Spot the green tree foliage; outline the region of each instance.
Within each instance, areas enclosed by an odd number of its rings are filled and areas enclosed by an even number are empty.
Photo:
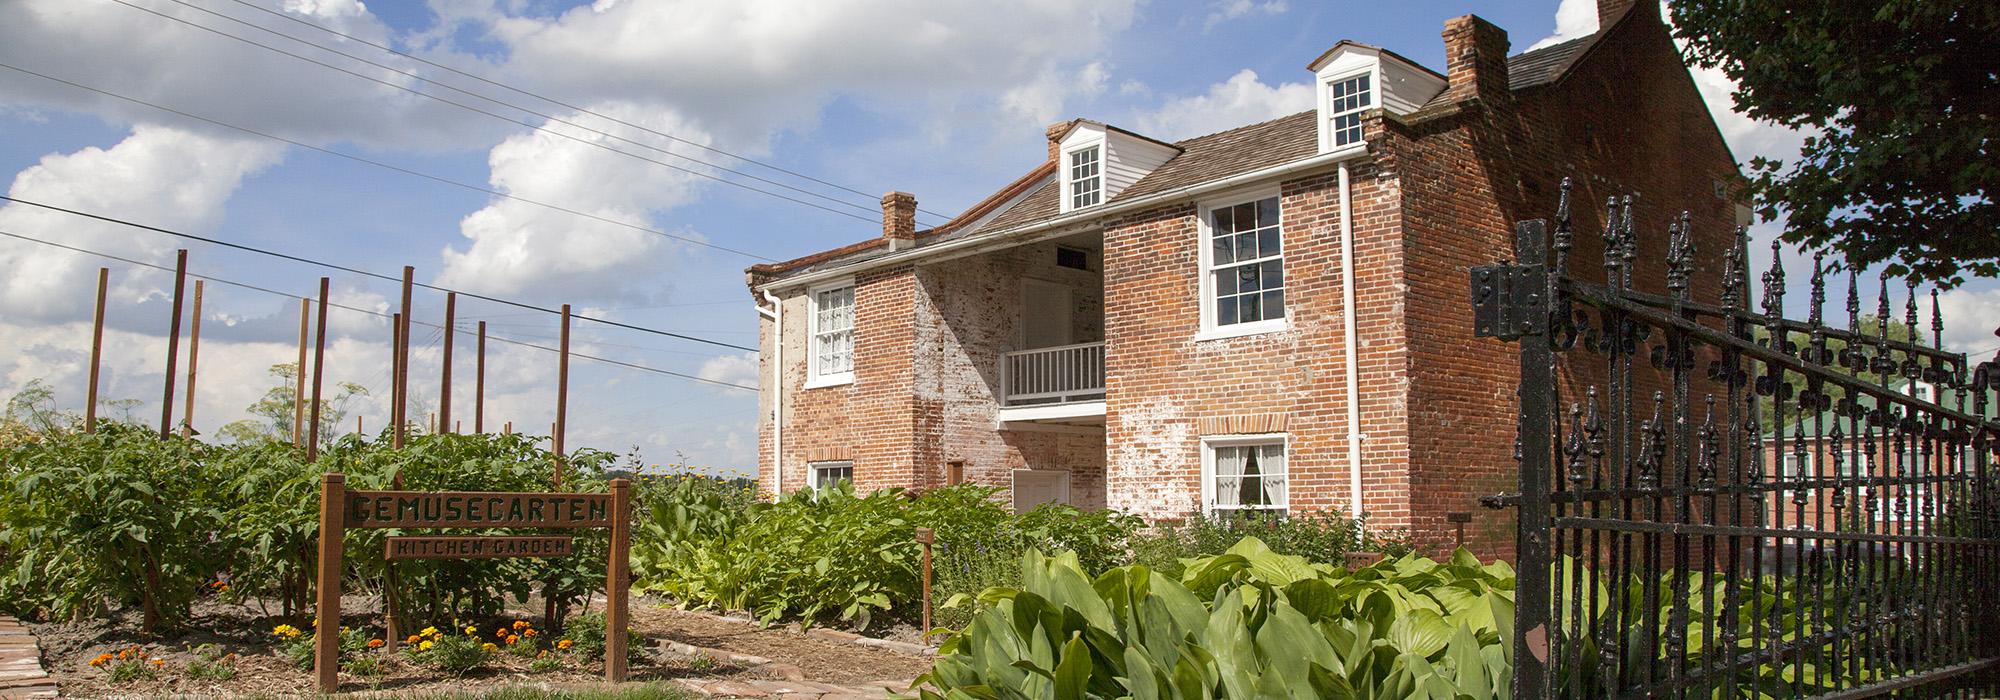
[[[1754,118],[1802,130],[1810,135],[1791,164],[1760,158],[1753,162],[1750,190],[1764,218],[1786,217],[1785,241],[1817,249],[1832,248],[1856,268],[1887,262],[1889,270],[1950,286],[1966,275],[2000,275],[2000,202],[1995,201],[2000,169],[1993,150],[2000,141],[2000,54],[1993,41],[2000,32],[2000,4],[1984,0],[1885,0],[1877,2],[1795,2],[1791,0],[1690,0],[1671,4],[1672,20],[1693,64],[1720,69],[1739,85],[1734,106]]]
[[[252,417],[225,424],[220,430],[221,436],[230,441],[239,443],[272,442],[289,443],[293,441],[294,410],[298,367],[296,363],[282,363],[270,367],[268,372],[277,382],[261,398],[245,409]],[[347,405],[354,398],[368,396],[366,387],[350,382],[339,382],[330,398],[322,398],[320,402],[320,432],[322,448],[332,445],[347,414]],[[306,406],[309,415],[305,420],[310,420],[310,406]]]

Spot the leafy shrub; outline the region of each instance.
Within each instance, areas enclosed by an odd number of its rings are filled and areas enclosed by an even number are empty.
[[[1197,514],[1179,522],[1160,523],[1153,530],[1131,538],[1131,561],[1176,578],[1183,570],[1185,560],[1220,555],[1246,537],[1255,537],[1277,553],[1300,556],[1315,562],[1339,563],[1348,552],[1381,552],[1394,559],[1411,550],[1405,542],[1369,531],[1361,521],[1332,512],[1307,512],[1280,518],[1247,513],[1223,517],[1209,517]]]
[[[435,627],[427,627],[411,638],[417,640],[414,644],[404,647],[404,652],[411,661],[458,676],[481,667],[498,651],[497,645],[484,641],[479,637],[477,628],[469,627],[441,630]]]
[[[148,611],[147,624],[177,625],[187,619],[191,603],[229,557],[228,545],[212,536],[226,527],[222,480],[206,459],[209,448],[197,442],[159,439],[157,433],[138,426],[106,422],[95,435],[62,428],[41,431],[37,440],[17,443],[0,456],[0,460],[0,551],[6,551],[9,565],[0,574],[0,609],[27,617],[47,609],[57,617],[73,619],[98,612],[104,600],[136,604]]]
[[[235,658],[234,654],[225,652],[219,647],[213,644],[202,644],[188,650],[196,658],[187,664],[185,671],[187,677],[194,680],[225,681],[233,679],[236,675]]]
[[[1091,581],[1072,555],[1023,557],[1023,588],[995,588],[980,594],[983,607],[969,627],[945,640],[933,669],[918,680],[933,685],[920,693],[926,699],[952,697],[1034,698],[1055,697],[1468,697],[1480,700],[1504,696],[1511,679],[1512,570],[1501,564],[1482,566],[1462,552],[1447,565],[1409,556],[1352,572],[1277,553],[1250,537],[1220,556],[1190,561],[1180,582],[1138,565],[1112,569]]]
[[[592,612],[576,616],[570,621],[565,638],[556,645],[559,650],[576,654],[585,660],[596,661],[604,658],[606,637],[606,622],[603,613]],[[643,658],[644,638],[638,633],[628,628],[628,661],[636,661]]]

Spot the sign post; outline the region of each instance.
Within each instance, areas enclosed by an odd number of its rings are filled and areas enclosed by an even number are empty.
[[[344,533],[347,529],[418,528],[608,528],[611,536],[606,579],[606,680],[622,683],[627,677],[629,558],[631,523],[630,480],[612,479],[608,493],[540,493],[377,491],[347,490],[343,473],[327,473],[323,482],[319,557],[318,610],[320,629],[338,630]],[[572,549],[570,536],[404,536],[385,539],[384,559],[469,559],[567,556]],[[320,692],[335,693],[338,683],[338,634],[316,634],[315,665]]]

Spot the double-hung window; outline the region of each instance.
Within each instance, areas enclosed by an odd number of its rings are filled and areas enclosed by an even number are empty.
[[[1285,515],[1288,509],[1287,455],[1285,436],[1276,435],[1210,438],[1204,440],[1204,480],[1203,487],[1205,506],[1210,515],[1245,513]]]
[[[1071,209],[1079,209],[1097,204],[1102,201],[1102,185],[1100,147],[1092,146],[1069,153],[1069,175],[1071,203]]]
[[[809,485],[816,490],[830,488],[841,482],[851,483],[853,479],[853,463],[849,461],[810,462]]]
[[[1277,195],[1209,209],[1205,260],[1206,326],[1208,330],[1225,334],[1273,330],[1283,325],[1286,314],[1282,232]]]
[[[822,288],[811,292],[811,352],[808,358],[811,378],[809,385],[837,384],[853,380],[853,365],[854,286],[845,286]]]
[[[1330,122],[1328,132],[1331,136],[1332,144],[1336,148],[1363,141],[1362,113],[1373,105],[1373,92],[1370,74],[1363,74],[1331,82],[1327,93],[1329,102],[1327,112]]]

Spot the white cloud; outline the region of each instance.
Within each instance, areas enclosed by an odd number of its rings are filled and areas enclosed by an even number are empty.
[[[700,368],[697,376],[711,381],[748,386],[758,386],[761,380],[758,353],[746,353],[741,355],[720,356],[709,359]],[[720,387],[714,387],[720,391],[736,392],[737,390]]]
[[[1214,9],[1205,20],[1203,28],[1205,32],[1222,23],[1254,13],[1268,15],[1281,14],[1289,10],[1287,0],[1267,0],[1260,2],[1253,0],[1220,0],[1214,4]]]
[[[50,155],[15,176],[9,196],[89,212],[101,212],[170,229],[199,233],[210,231],[223,219],[223,206],[245,177],[278,161],[282,151],[272,144],[219,137],[167,127],[141,125],[113,148],[86,148],[73,153]],[[95,267],[108,264],[117,268],[110,297],[132,303],[160,293],[167,274],[104,261],[70,251],[12,239],[0,239],[0,268],[10,272],[0,283],[0,314],[21,320],[87,317],[94,298]],[[188,242],[160,234],[11,202],[0,210],[0,231],[161,264],[172,264],[172,251]]]
[[[1264,84],[1253,70],[1244,69],[1223,82],[1211,85],[1207,93],[1170,99],[1157,110],[1137,115],[1134,123],[1136,130],[1154,138],[1173,140],[1220,131],[1310,109],[1314,98],[1312,85],[1302,83]]]
[[[669,267],[669,253],[684,245],[652,233],[590,220],[505,198],[465,217],[460,229],[471,245],[443,251],[445,267],[438,280],[444,286],[497,295],[533,294],[538,300],[635,298],[659,287],[661,272]],[[493,149],[489,157],[492,184],[499,190],[532,200],[562,202],[565,207],[637,226],[651,226],[650,214],[692,202],[697,176],[629,158],[590,145],[607,142],[606,138],[557,124],[550,127],[573,138],[537,131],[512,136]],[[702,143],[710,139],[672,112],[624,103],[600,106],[592,110]],[[675,161],[670,155],[655,154],[661,162]]]
[[[1530,51],[1595,33],[1598,29],[1597,0],[1561,0],[1555,15],[1555,29],[1553,34],[1538,41],[1528,47]]]
[[[1064,106],[1077,98],[1091,98],[1103,93],[1109,77],[1105,64],[1093,62],[1072,73],[1050,71],[1029,82],[1007,90],[1001,98],[1001,107],[1011,120],[1018,123],[1037,124],[1051,123],[1061,118]]]
[[[1943,338],[1946,347],[1955,351],[1980,354],[1972,358],[1975,362],[1990,358],[1996,346],[2000,346],[2000,326],[2000,287],[1982,290],[1960,288],[1939,294],[1939,311],[1945,323]]]

